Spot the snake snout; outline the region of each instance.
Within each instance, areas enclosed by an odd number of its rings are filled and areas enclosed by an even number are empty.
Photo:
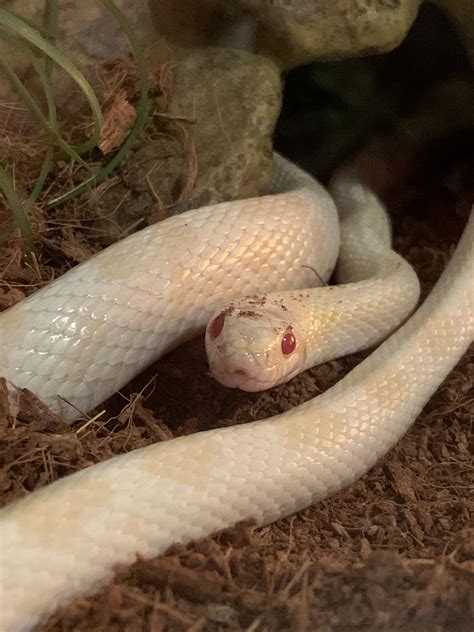
[[[230,375],[231,379],[236,386],[244,390],[247,390],[249,384],[252,384],[256,382],[256,380],[253,374],[247,370],[242,368],[237,368],[230,371]]]
[[[246,378],[250,377],[246,370],[241,369],[237,369],[233,371],[234,375],[240,377],[246,377]]]

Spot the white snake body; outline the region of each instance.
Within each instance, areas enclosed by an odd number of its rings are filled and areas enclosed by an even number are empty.
[[[212,317],[206,331],[206,346],[212,375],[225,385],[251,391],[263,390],[290,379],[300,372],[322,363],[372,346],[392,332],[413,310],[419,298],[419,281],[413,269],[391,246],[390,222],[379,200],[353,176],[340,171],[329,188],[338,207],[340,223],[340,241],[339,260],[336,273],[338,285],[244,297],[222,306]],[[281,342],[288,330],[294,338],[295,349],[283,357]],[[213,333],[213,325],[220,317],[222,329],[217,337]]]
[[[298,190],[284,194],[210,206],[171,218],[137,233],[105,250],[0,315],[2,342],[0,349],[0,375],[36,393],[55,411],[72,420],[89,411],[123,386],[134,376],[171,348],[203,331],[210,316],[222,303],[247,292],[281,290],[312,286],[315,276],[305,265],[316,269],[327,279],[336,262],[339,243],[339,230],[334,203],[321,186],[308,176],[298,174]],[[276,176],[284,170],[283,163]]]
[[[474,333],[474,220],[472,216],[450,263],[427,300],[404,325],[353,371],[322,395],[286,413],[262,421],[200,433],[151,446],[101,463],[43,488],[0,511],[3,630],[28,630],[42,617],[78,593],[92,591],[111,576],[114,564],[133,562],[137,554],[147,557],[159,554],[174,543],[199,538],[249,517],[263,525],[307,506],[357,479],[398,441],[472,341]],[[280,161],[280,172],[284,177],[275,187],[294,184],[300,191],[192,212],[163,223],[112,247],[44,290],[0,316],[0,333],[11,336],[5,351],[0,349],[0,372],[21,386],[29,386],[55,407],[58,389],[82,409],[88,409],[121,385],[155,356],[198,331],[220,304],[241,294],[314,285],[314,273],[301,265],[309,265],[326,279],[334,263],[338,235],[332,203],[324,192],[297,169]],[[362,189],[336,185],[332,187],[343,214],[363,203],[354,192]],[[387,278],[399,267],[402,283],[414,278],[385,245],[379,256],[393,262],[380,277]],[[58,377],[51,389],[48,382],[56,375],[47,340],[67,368],[67,381]],[[314,255],[317,234],[323,223],[330,232]],[[158,350],[154,351],[139,326],[142,317]],[[30,358],[45,357],[48,369],[43,369],[39,359],[30,371]],[[47,325],[65,322],[62,334]],[[80,373],[89,377],[79,395]],[[318,224],[316,207],[322,207],[323,222]],[[75,351],[86,340],[82,355]],[[95,357],[101,369],[94,370]]]

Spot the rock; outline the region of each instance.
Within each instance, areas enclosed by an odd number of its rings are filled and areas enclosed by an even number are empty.
[[[393,49],[402,42],[415,19],[421,0],[365,0],[361,2],[347,2],[347,0],[268,0],[264,2],[260,0],[240,0],[240,4],[244,10],[253,12],[258,18],[258,24],[256,36],[256,51],[276,58],[285,69],[313,61],[382,53]]]
[[[237,0],[232,3],[222,0],[149,0],[150,8],[158,34],[166,40],[173,49],[173,55],[179,58],[182,48],[214,46],[223,46],[247,50],[273,58],[284,71],[312,61],[336,60],[345,57],[356,57],[386,52],[395,48],[403,41],[415,19],[422,0],[361,0],[355,3],[344,0]],[[463,40],[472,65],[474,65],[474,14],[472,0],[433,0],[451,16]]]
[[[285,70],[311,61],[334,59],[380,53],[392,50],[404,39],[416,16],[421,0],[363,0],[355,3],[344,0],[240,0],[230,3],[219,0],[185,0],[181,4],[168,0],[150,0],[150,7],[156,18],[155,23],[159,32],[170,41],[179,45],[192,46],[219,45],[223,42],[231,46],[233,34],[235,47],[250,46],[255,53],[271,57]],[[249,44],[250,22],[254,24],[254,42]],[[201,10],[199,20],[192,16]]]
[[[272,135],[281,106],[281,82],[278,70],[272,63],[263,58],[240,51],[216,49],[198,52],[176,67],[175,89],[170,109],[172,115],[188,118],[195,121],[194,137],[197,157],[197,174],[196,185],[191,197],[186,203],[179,205],[179,210],[227,200],[260,195],[268,184],[272,167]]]
[[[142,219],[152,222],[189,209],[233,199],[250,197],[262,194],[270,181],[272,166],[272,136],[281,105],[281,82],[279,70],[270,61],[243,51],[216,49],[206,49],[192,53],[182,62],[173,66],[171,77],[167,80],[166,103],[162,99],[154,110],[158,128],[137,143],[113,175],[120,181],[91,203],[103,206],[102,215],[110,217],[110,209],[117,208],[112,223],[101,223],[101,230],[107,229],[106,243],[116,239]]]

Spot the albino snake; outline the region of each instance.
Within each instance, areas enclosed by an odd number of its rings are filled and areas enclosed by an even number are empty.
[[[365,472],[400,439],[471,342],[474,334],[474,218],[472,214],[452,260],[424,304],[403,326],[333,388],[290,411],[262,421],[195,434],[144,448],[96,465],[53,483],[0,511],[1,597],[1,630],[26,630],[77,593],[94,591],[111,576],[114,564],[134,562],[137,553],[147,558],[163,552],[174,543],[191,541],[250,517],[263,524],[295,512],[351,483]],[[325,280],[335,263],[339,237],[334,204],[317,182],[279,157],[274,190],[293,189],[283,194],[201,208],[154,225],[107,249],[1,315],[0,373],[18,386],[31,388],[55,410],[72,419],[78,412],[56,397],[58,393],[80,410],[89,411],[165,351],[202,331],[212,314],[239,295],[304,288],[315,284],[312,268]],[[330,307],[343,326],[351,320],[350,332],[363,332],[355,343],[345,330],[341,335],[346,344],[334,350],[330,357],[369,345],[395,328],[410,312],[418,295],[418,283],[410,266],[391,250],[386,224],[364,214],[378,203],[369,192],[342,173],[331,188],[341,213],[343,255],[338,275],[346,281],[360,281],[369,294],[352,309],[347,299],[353,288],[322,289],[323,293],[343,292]],[[371,227],[367,234],[374,252],[360,260],[356,243],[363,225]],[[362,327],[374,307],[389,318],[369,327]],[[339,343],[336,330],[329,337]],[[221,334],[221,322],[213,334]]]

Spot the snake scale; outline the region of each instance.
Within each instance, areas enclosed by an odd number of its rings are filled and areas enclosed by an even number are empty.
[[[93,591],[110,578],[115,564],[133,562],[138,554],[148,558],[165,551],[172,544],[200,538],[243,519],[254,518],[258,524],[267,524],[328,496],[361,476],[401,438],[472,341],[474,334],[474,218],[472,213],[452,259],[429,296],[411,317],[364,361],[325,393],[287,412],[257,422],[203,432],[135,450],[68,476],[7,506],[0,512],[1,600],[2,631],[27,630],[73,596]],[[363,210],[377,203],[372,193],[343,173],[330,189],[341,214],[341,234],[333,201],[319,183],[277,155],[273,195],[201,208],[153,225],[110,247],[0,315],[0,373],[16,385],[33,390],[55,410],[72,420],[101,402],[159,356],[205,329],[206,323],[226,304],[245,294],[302,290],[314,284],[314,271],[325,281],[335,265],[340,237],[342,251],[337,273],[351,293],[351,283],[372,289],[370,310],[378,301],[381,312],[394,293],[386,291],[386,283],[407,290],[408,299],[395,317],[398,322],[407,318],[418,296],[417,279],[410,267],[393,251],[383,223],[368,219]],[[339,316],[343,324],[346,309],[355,332],[367,316],[365,300],[355,309],[343,299]],[[368,238],[374,253],[360,259],[357,244],[364,223],[373,227]],[[384,337],[398,325],[382,318],[377,337]],[[361,336],[356,349],[375,343],[373,337]],[[340,344],[333,356],[345,351]]]

